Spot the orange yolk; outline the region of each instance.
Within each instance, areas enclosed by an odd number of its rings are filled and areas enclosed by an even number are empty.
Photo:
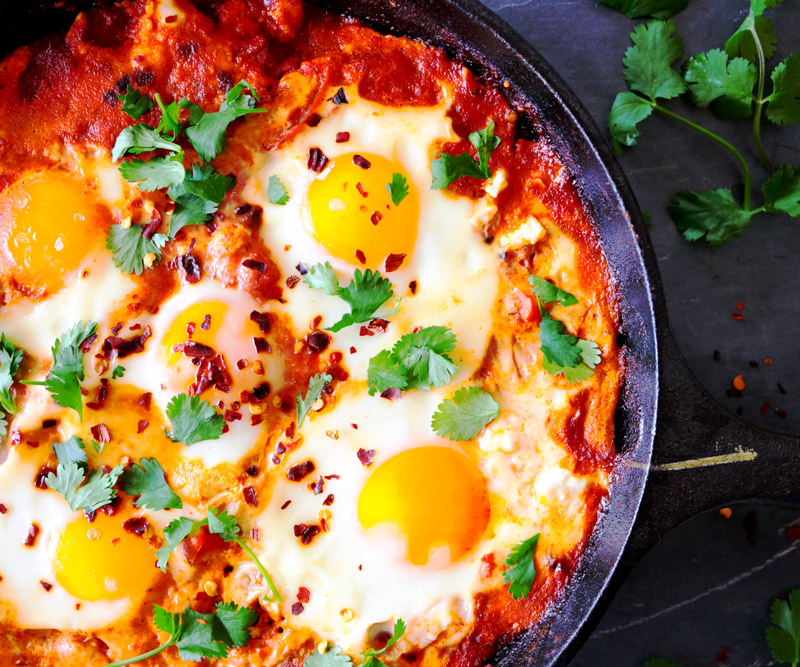
[[[145,592],[157,573],[155,565],[155,548],[144,538],[123,530],[119,517],[112,517],[98,512],[94,521],[90,524],[83,516],[66,526],[59,539],[54,562],[57,581],[74,597],[87,601],[112,600],[140,596]]]
[[[315,239],[334,255],[350,263],[376,269],[383,263],[389,254],[411,254],[416,243],[419,214],[419,200],[414,183],[408,182],[408,194],[398,205],[394,205],[387,186],[392,182],[394,173],[406,174],[396,163],[377,155],[351,153],[337,157],[326,176],[313,182],[308,192]],[[367,169],[354,163],[354,159],[362,164],[364,159],[370,164]]]
[[[78,182],[66,175],[51,171],[16,182],[0,195],[0,252],[5,253],[13,266],[12,271],[17,280],[26,287],[54,291],[61,287],[64,275],[77,269],[84,258],[103,236],[103,231],[97,220],[97,209],[93,198],[83,190]]]
[[[449,548],[450,561],[454,562],[470,551],[480,540],[487,526],[490,512],[486,480],[474,464],[462,452],[446,447],[428,446],[402,451],[378,467],[369,478],[360,495],[358,507],[359,520],[366,530],[385,521],[394,525],[405,538],[407,545],[407,559],[414,565],[425,565],[429,560],[432,549]]]
[[[186,309],[173,321],[162,340],[163,351],[166,358],[171,365],[185,358],[181,351],[175,351],[174,347],[190,340],[213,348],[219,353],[219,344],[222,340],[219,334],[224,325],[229,306],[221,302],[209,301],[194,304]],[[194,330],[190,338],[188,333],[190,323],[194,323]],[[207,328],[204,328],[207,315],[208,319]]]

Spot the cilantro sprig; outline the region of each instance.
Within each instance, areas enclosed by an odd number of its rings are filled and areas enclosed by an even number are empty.
[[[268,199],[270,203],[281,206],[285,206],[289,201],[289,195],[281,179],[276,175],[270,175],[268,182]]]
[[[67,441],[53,446],[58,462],[56,472],[48,474],[44,481],[47,487],[63,495],[73,511],[83,510],[90,513],[111,502],[117,495],[116,484],[124,469],[122,465],[117,466],[107,473],[100,469],[89,471],[84,442],[73,436]]]
[[[106,246],[111,252],[115,265],[125,273],[139,275],[146,269],[145,258],[152,254],[155,258],[153,264],[157,263],[161,256],[161,251],[170,237],[158,233],[147,239],[143,234],[144,230],[143,226],[133,223],[126,227],[121,224],[115,224],[111,226],[106,241]]]
[[[154,102],[147,96],[142,94],[140,91],[129,85],[124,95],[118,95],[118,99],[123,102],[121,110],[133,119],[137,120],[155,106]]]
[[[370,359],[368,369],[368,386],[370,395],[394,388],[402,390],[426,390],[444,385],[459,369],[450,356],[456,345],[456,337],[451,329],[440,326],[431,326],[403,336],[397,341],[391,350],[384,350]]]
[[[399,206],[401,202],[405,199],[409,191],[409,186],[406,177],[399,173],[396,172],[392,174],[392,181],[386,185],[386,188],[389,193],[394,206]]]
[[[432,419],[432,428],[439,435],[456,441],[471,440],[475,438],[484,427],[499,416],[499,405],[489,393],[480,387],[462,387],[456,391],[452,399],[445,399],[439,406]]]
[[[153,510],[174,509],[181,509],[183,505],[182,501],[169,485],[166,479],[165,472],[159,462],[154,458],[142,458],[138,465],[134,464],[121,475],[120,487],[128,494],[134,496],[139,496],[134,502],[135,506]]]
[[[329,262],[314,264],[303,277],[304,281],[313,289],[322,289],[326,294],[339,297],[350,306],[351,311],[326,330],[336,333],[346,327],[354,324],[367,322],[375,318],[377,310],[394,295],[392,283],[377,271],[355,269],[352,281],[346,286],[341,286],[333,268]]]
[[[170,555],[184,540],[197,534],[205,525],[211,534],[219,535],[224,541],[237,544],[254,562],[271,592],[271,597],[267,593],[264,598],[268,602],[282,603],[283,599],[272,578],[251,548],[241,536],[242,530],[235,517],[224,510],[217,511],[212,508],[208,508],[206,518],[199,520],[193,520],[186,517],[182,517],[171,522],[164,530],[165,544],[156,553],[158,567],[165,572]]]
[[[18,371],[23,358],[23,350],[14,346],[6,337],[3,332],[0,336],[0,407],[7,414],[15,415],[18,411],[14,398],[10,391],[14,381],[14,377]]]
[[[800,209],[790,203],[800,201],[800,186],[792,177],[797,167],[786,165],[774,167],[763,145],[760,127],[764,118],[778,125],[800,122],[800,54],[792,53],[769,73],[766,62],[775,55],[777,41],[772,24],[765,11],[776,7],[783,0],[751,0],[749,12],[742,23],[721,49],[717,48],[695,55],[686,62],[679,73],[674,66],[682,59],[683,43],[675,33],[675,22],[654,20],[638,26],[631,35],[633,46],[624,54],[624,76],[630,91],[618,93],[608,120],[616,148],[635,145],[639,136],[639,124],[656,111],[690,127],[727,149],[740,164],[744,178],[741,204],[730,189],[715,189],[706,191],[686,190],[676,193],[668,207],[668,212],[685,239],[691,241],[705,240],[714,246],[743,235],[756,214],[781,212],[800,218]],[[700,107],[709,107],[724,119],[752,118],[753,141],[762,163],[772,176],[763,187],[764,205],[754,207],[752,177],[749,165],[740,151],[728,141],[699,124],[665,107],[663,102],[688,93],[689,100]],[[648,0],[602,0],[626,13],[636,4],[650,4]],[[676,2],[671,10],[681,10]],[[784,205],[775,207],[776,198]],[[767,80],[772,84],[767,92]],[[648,12],[636,15],[655,15]]]
[[[538,276],[531,274],[528,279],[530,284],[533,288],[534,293],[543,304],[559,303],[563,306],[568,307],[578,303],[577,298],[570,293],[558,287],[552,283]]]
[[[169,612],[158,605],[154,605],[154,622],[157,628],[169,634],[167,641],[159,647],[141,655],[119,661],[109,663],[108,667],[121,667],[151,658],[171,647],[175,646],[181,659],[198,662],[206,658],[226,658],[231,647],[245,647],[251,637],[250,628],[258,622],[258,612],[248,607],[239,607],[233,602],[217,603],[215,610],[209,614],[203,614],[193,610],[187,605],[183,612]]]
[[[773,624],[767,629],[766,638],[774,659],[780,662],[790,664],[794,667],[800,666],[800,589],[794,589],[788,594],[787,599],[776,599],[771,606],[771,619]]]
[[[445,189],[453,182],[464,175],[480,179],[488,179],[492,175],[488,165],[489,158],[502,140],[494,134],[495,122],[489,119],[486,128],[469,134],[469,140],[476,150],[478,159],[472,157],[469,153],[462,153],[458,155],[452,155],[442,152],[438,153],[431,162],[432,180],[431,190]]]
[[[324,652],[316,651],[305,657],[302,667],[352,667],[353,663],[351,658],[342,652],[341,648],[337,646],[325,647]],[[402,638],[408,628],[402,619],[397,619],[394,624],[392,635],[382,649],[369,649],[360,653],[366,659],[361,663],[361,667],[386,667],[383,661],[378,658],[383,655]]]
[[[503,581],[509,585],[509,592],[513,599],[520,599],[528,596],[532,589],[536,574],[536,566],[534,558],[537,545],[541,534],[536,534],[530,538],[522,541],[513,547],[505,561],[506,569],[503,573]]]
[[[188,446],[204,441],[219,439],[223,433],[224,421],[223,417],[219,415],[211,404],[197,396],[189,396],[185,394],[178,394],[171,399],[166,408],[166,413],[171,423],[172,431],[165,431],[168,438],[174,442],[180,442]]]
[[[57,404],[75,410],[83,420],[83,403],[80,383],[84,380],[85,376],[83,361],[83,353],[80,347],[89,337],[96,333],[96,322],[83,321],[76,324],[56,340],[52,348],[53,363],[47,377],[44,381],[24,381],[23,384],[45,386]]]
[[[596,343],[573,336],[566,332],[565,324],[551,316],[542,303],[538,301],[541,316],[540,331],[540,347],[543,357],[543,368],[551,375],[564,375],[567,382],[574,383],[583,382],[594,374],[594,370],[601,360],[601,354]]]
[[[320,398],[323,390],[334,379],[330,375],[322,373],[310,377],[308,390],[305,397],[298,395],[296,398],[296,421],[298,429],[301,426],[308,412],[316,401]]]

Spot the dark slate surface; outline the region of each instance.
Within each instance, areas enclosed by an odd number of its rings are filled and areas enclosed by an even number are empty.
[[[744,418],[758,424],[795,433],[800,431],[800,223],[783,216],[758,216],[744,237],[718,249],[684,242],[664,211],[672,193],[683,188],[708,189],[741,185],[741,175],[736,161],[724,149],[668,119],[654,117],[644,124],[639,146],[626,150],[620,159],[643,209],[652,216],[650,231],[658,259],[674,333],[691,369],[710,393],[732,412],[741,406]],[[800,522],[800,510],[752,504],[736,507],[730,520],[714,512],[697,517],[667,537],[645,557],[624,586],[587,644],[573,661],[574,667],[633,667],[658,654],[686,666],[723,664],[738,667],[774,664],[763,639],[770,599],[800,585],[800,545],[787,539],[786,527]],[[607,133],[606,118],[616,92],[624,89],[621,60],[635,22],[590,0],[482,0],[518,30],[552,63]],[[676,18],[689,55],[721,45],[746,15],[748,0],[690,0],[690,7]],[[671,108],[701,122],[737,145],[753,167],[755,193],[766,178],[753,148],[749,122],[720,122],[710,114],[672,101]],[[766,123],[764,140],[773,161],[800,164],[800,126],[778,129]],[[778,58],[800,47],[800,3],[794,2],[773,11],[780,40]],[[741,373],[748,384],[741,399],[725,396],[733,378]],[[744,320],[730,318],[742,301]],[[723,647],[729,650],[727,661],[717,660]],[[779,406],[789,415],[783,420],[773,410]],[[766,400],[771,404],[765,417],[759,413]],[[720,351],[720,361],[713,361],[713,350]]]

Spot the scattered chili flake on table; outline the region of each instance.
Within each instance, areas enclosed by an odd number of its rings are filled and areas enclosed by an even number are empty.
[[[746,385],[742,375],[740,374],[733,379],[732,384],[735,389],[742,391],[745,389]]]
[[[719,514],[723,517],[727,519],[728,519],[732,516],[732,512],[731,508],[727,507],[726,507],[719,509]]]
[[[731,318],[735,320],[742,320],[744,319],[744,315],[739,312],[735,312],[731,314]]]

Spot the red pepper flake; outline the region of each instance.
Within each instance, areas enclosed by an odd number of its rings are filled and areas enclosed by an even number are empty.
[[[402,397],[402,393],[400,389],[396,388],[389,388],[382,393],[380,396],[388,400],[396,400]]]
[[[297,594],[297,601],[304,603],[308,603],[310,600],[310,592],[308,588],[304,587],[299,587]]]
[[[731,314],[731,318],[735,320],[739,320],[740,321],[744,319],[744,315],[739,312],[735,312]]]
[[[258,498],[256,490],[253,486],[248,486],[243,489],[243,496],[247,504],[256,507],[258,504]]]
[[[732,384],[735,389],[742,391],[745,389],[746,385],[742,375],[740,374],[733,379]]]
[[[307,545],[311,543],[314,538],[322,531],[319,525],[312,525],[310,526],[302,523],[294,526],[294,535],[301,538],[301,544]]]
[[[261,337],[253,337],[254,348],[258,354],[267,353],[271,353],[271,346],[265,338]]]
[[[365,198],[369,196],[369,192],[365,191],[362,184],[358,182],[357,181],[356,188],[360,195]]]
[[[137,428],[137,433],[140,434],[144,432],[147,429],[149,425],[149,421],[145,420],[139,420]]]
[[[250,313],[249,319],[257,324],[262,333],[267,334],[271,331],[271,320],[269,314],[265,313],[261,313],[255,310]]]
[[[205,331],[209,330],[211,323],[211,316],[210,314],[206,314],[203,321],[200,326],[201,329]]]
[[[781,382],[777,382],[777,387],[779,392],[784,395],[787,395],[787,391]]]
[[[295,267],[298,272],[301,276],[303,276],[309,273],[309,269],[307,265],[305,263],[301,262],[300,262]]]
[[[56,426],[58,422],[54,419],[47,419],[42,421],[42,426],[41,424],[42,429],[48,429],[52,428]]]
[[[252,528],[250,532],[251,538],[253,541],[258,542],[260,539],[260,529],[256,528]]]
[[[8,512],[8,508],[2,503],[0,503],[0,515],[3,515],[7,513]]]
[[[242,419],[242,415],[240,413],[230,410],[226,410],[223,417],[226,422],[230,422],[237,421]]]
[[[248,366],[249,362],[245,359],[242,359],[238,360],[236,365],[238,370],[242,370]]]
[[[370,218],[371,223],[375,226],[377,226],[382,219],[383,215],[378,211],[374,211],[376,212],[373,212]]]
[[[291,500],[287,500],[282,504],[280,508],[281,510],[285,510],[290,505],[292,501]]]
[[[231,388],[232,380],[226,364],[221,354],[216,354],[215,356],[201,359],[197,370],[195,380],[189,388],[189,394],[193,396],[197,396],[203,393],[207,389],[213,387],[224,393],[230,392]]]
[[[305,339],[306,344],[311,352],[317,354],[323,352],[329,346],[331,339],[329,335],[323,332],[314,332],[307,335]]]
[[[246,259],[241,263],[244,267],[254,271],[262,274],[266,273],[268,267],[266,263],[258,260],[252,259]]]
[[[147,393],[142,394],[138,400],[138,405],[142,407],[147,410],[151,409],[152,398],[152,394],[149,392],[145,392]]]
[[[361,448],[357,451],[357,456],[359,460],[363,466],[368,467],[372,465],[373,461],[376,451],[372,449],[368,450]]]
[[[355,354],[357,351],[357,349],[353,346],[352,345],[349,349],[350,354]]]
[[[309,151],[308,163],[307,164],[308,169],[316,173],[320,173],[325,169],[330,159],[324,154],[320,148],[316,147],[312,147]]]
[[[39,489],[44,490],[48,488],[46,483],[46,479],[50,473],[56,473],[55,469],[45,466],[42,466],[39,470],[34,480],[34,486]]]
[[[329,506],[333,504],[334,500],[334,494],[329,494],[325,499],[322,504],[325,506]]]
[[[317,127],[322,120],[322,116],[318,113],[312,113],[305,122],[310,127]]]
[[[417,281],[416,280],[409,282],[409,291],[410,291],[413,296],[417,293],[418,285]]]
[[[292,467],[287,471],[286,475],[289,480],[297,482],[300,481],[315,470],[315,464],[309,460]]]
[[[140,536],[144,535],[150,526],[149,521],[144,517],[132,517],[123,522],[122,527],[126,532]]]
[[[388,327],[389,323],[386,319],[377,318],[369,322],[368,327],[369,329],[379,333],[385,333]]]
[[[309,485],[309,489],[313,491],[314,495],[319,495],[323,492],[324,484],[324,478],[321,476],[319,476],[317,481]]]
[[[35,544],[37,539],[40,532],[40,527],[36,523],[32,523],[29,528],[24,543],[23,541],[24,546],[29,547],[33,547]]]
[[[79,347],[83,353],[87,353],[91,347],[92,344],[97,340],[98,336],[96,333],[93,333],[85,339]],[[120,326],[121,329],[121,323]]]
[[[716,662],[726,662],[730,656],[730,652],[727,647],[723,646],[718,653],[716,657]]]
[[[348,102],[344,89],[340,87],[333,97],[328,99],[335,104],[339,105],[340,104],[347,104]]]
[[[366,259],[365,255],[363,251],[359,249],[358,249],[354,252],[355,256],[362,265],[366,264]]]
[[[345,143],[349,141],[350,139],[350,133],[346,131],[342,132],[338,132],[336,136],[336,143]]]
[[[191,321],[187,323],[186,330],[187,335],[189,339],[191,339],[195,331],[196,327],[196,323]]]
[[[363,337],[369,337],[374,336],[374,332],[370,331],[366,326],[362,325],[360,328],[359,335]]]
[[[263,421],[263,415],[261,414],[251,414],[251,426],[256,426],[260,425]]]
[[[393,253],[388,255],[385,261],[385,270],[388,274],[400,268],[404,261],[407,256],[405,253],[395,254]]]
[[[763,416],[767,415],[768,411],[769,411],[770,403],[769,401],[765,401],[760,410],[760,414]]]
[[[744,302],[741,301],[737,303],[737,310],[742,311],[743,311],[745,306]]]
[[[265,382],[258,385],[253,389],[252,394],[253,402],[261,402],[265,400],[269,395],[271,390],[271,385]]]
[[[771,358],[765,358],[764,360],[764,364],[767,365],[773,365],[773,359]]]
[[[775,407],[775,413],[778,417],[782,419],[786,419],[788,416],[788,412],[784,409],[779,408]]]
[[[246,474],[251,477],[254,477],[258,475],[258,467],[254,465],[252,465],[245,470]]]
[[[340,478],[341,477],[337,474],[333,474],[329,475],[326,475],[324,478],[327,480],[334,480],[332,479],[339,480]]]
[[[164,22],[167,24],[175,23],[177,21],[178,17],[177,15],[170,15],[164,18]]]
[[[201,267],[197,259],[193,254],[189,252],[179,257],[178,265],[183,271],[186,282],[190,284],[195,284],[199,282],[202,275]]]
[[[352,157],[353,164],[363,169],[367,170],[371,168],[371,163],[361,155],[357,154]],[[377,224],[376,222],[372,224]]]
[[[123,323],[119,322],[111,328],[111,333],[115,335],[115,336],[120,332],[123,327]]]
[[[53,586],[53,585],[45,581],[41,580],[39,582],[43,588],[46,592],[50,592],[52,590]]]
[[[800,541],[800,526],[791,526],[786,529],[786,536],[789,540],[793,542]]]
[[[185,343],[178,344],[173,347],[174,351],[178,352],[182,351],[186,357],[195,359],[211,357],[215,355],[215,350],[211,347],[201,343],[193,341],[189,341]]]
[[[107,358],[112,358],[112,350],[116,358],[124,358],[130,355],[142,352],[146,341],[153,333],[148,325],[141,335],[128,339],[126,339],[114,336],[108,337],[104,340],[102,348],[103,352]]]
[[[296,616],[302,614],[304,610],[304,606],[301,602],[297,602],[292,605],[291,611],[292,615]]]
[[[290,289],[294,289],[300,282],[300,278],[295,275],[290,275],[286,280],[286,286]]]

